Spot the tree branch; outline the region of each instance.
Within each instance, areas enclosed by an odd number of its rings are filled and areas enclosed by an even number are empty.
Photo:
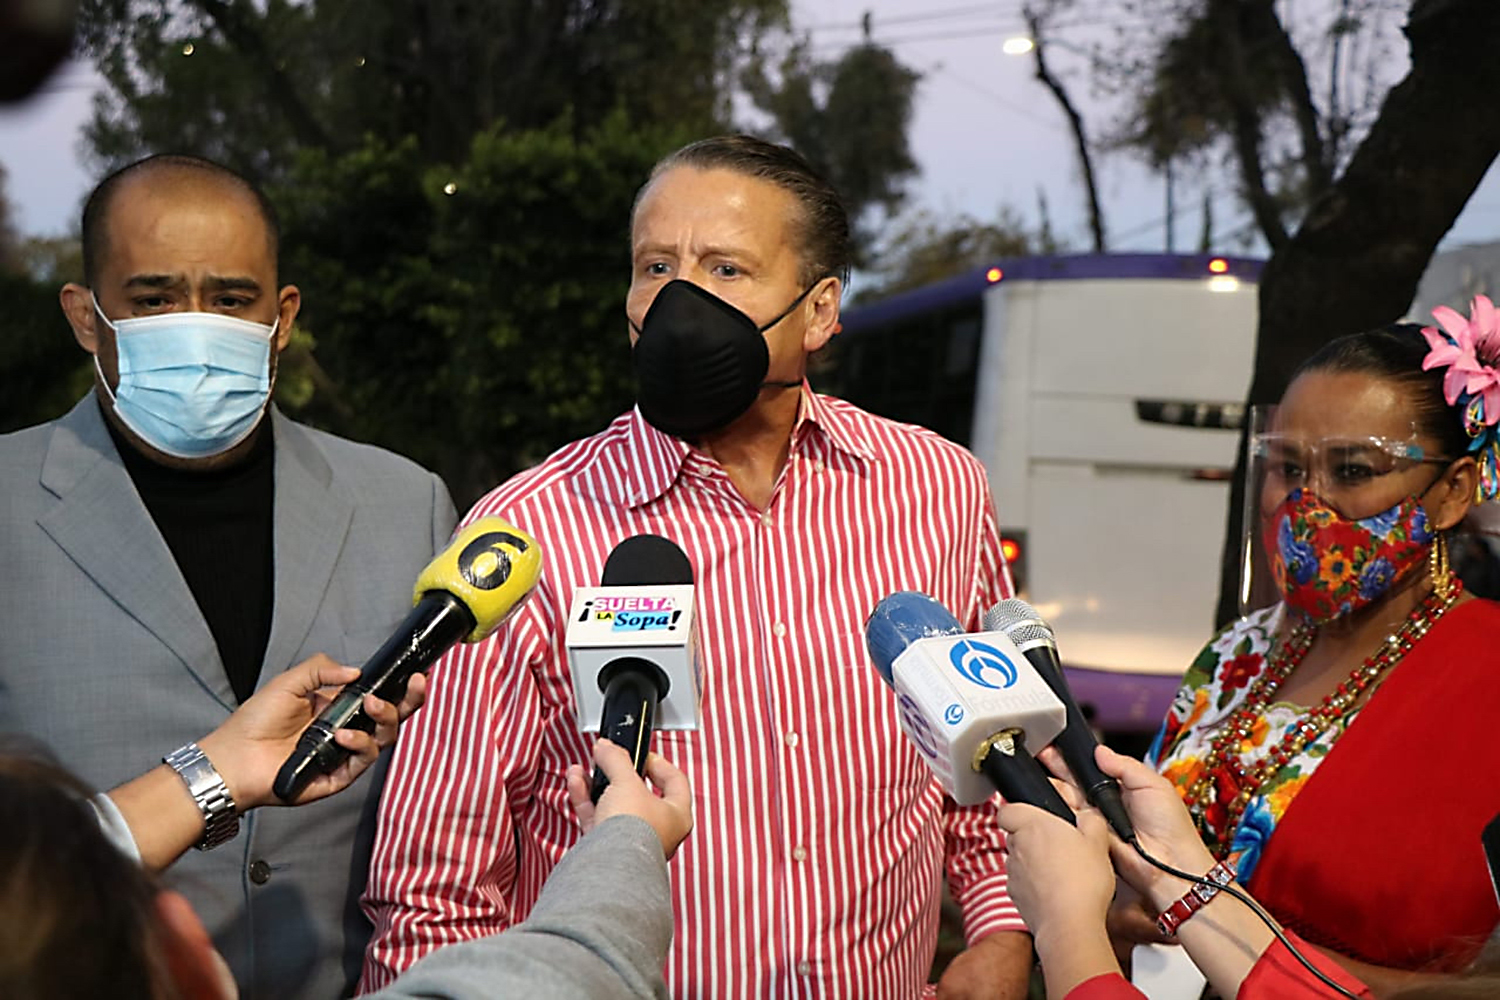
[[[1474,95],[1500,92],[1500,61],[1493,58],[1494,39],[1500,38],[1500,4],[1490,0],[1414,0],[1406,30],[1411,52],[1411,71],[1388,94],[1370,131],[1332,187],[1315,202],[1295,236],[1274,254],[1261,274],[1255,368],[1248,403],[1264,403],[1279,400],[1298,364],[1334,337],[1379,327],[1399,318],[1409,306],[1419,280],[1441,238],[1449,230],[1500,151],[1500,103],[1474,100]],[[1236,575],[1244,483],[1238,475],[1231,495],[1219,613],[1221,623],[1235,616]]]
[[[1263,0],[1255,13],[1264,18],[1263,35],[1270,44],[1269,63],[1274,68],[1292,108],[1301,142],[1301,159],[1308,185],[1310,199],[1319,196],[1330,187],[1333,181],[1333,165],[1328,156],[1320,127],[1321,117],[1311,92],[1305,64],[1277,14],[1272,0]]]
[[[1267,186],[1262,159],[1262,117],[1249,85],[1239,3],[1235,0],[1210,0],[1208,10],[1214,34],[1224,57],[1223,83],[1225,97],[1230,106],[1232,121],[1232,139],[1247,200],[1257,224],[1274,252],[1287,244],[1289,237],[1281,216],[1280,208]]]
[[[1035,77],[1051,91],[1068,119],[1073,136],[1088,201],[1090,223],[1095,251],[1101,253],[1107,249],[1102,212],[1098,196],[1096,181],[1083,121],[1062,84],[1049,71],[1045,59],[1040,19],[1030,7],[1023,8],[1023,14],[1034,45]]]

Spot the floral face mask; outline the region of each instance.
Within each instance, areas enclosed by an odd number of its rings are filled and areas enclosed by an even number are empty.
[[[1387,594],[1395,582],[1425,562],[1435,537],[1424,509],[1415,496],[1409,496],[1385,511],[1357,520],[1347,519],[1309,489],[1294,489],[1265,521],[1263,543],[1271,561],[1273,575],[1289,609],[1317,624],[1327,623],[1367,606]]]

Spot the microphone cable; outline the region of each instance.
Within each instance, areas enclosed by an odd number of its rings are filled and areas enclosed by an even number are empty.
[[[1362,1000],[1359,996],[1336,982],[1315,966],[1297,949],[1292,945],[1274,919],[1261,905],[1245,892],[1228,884],[1220,886],[1204,877],[1181,871],[1153,857],[1142,846],[1137,835],[1127,841],[1146,862],[1165,873],[1197,885],[1211,888],[1229,895],[1244,904],[1268,927],[1283,947],[1305,968],[1330,989],[1351,1000]]]

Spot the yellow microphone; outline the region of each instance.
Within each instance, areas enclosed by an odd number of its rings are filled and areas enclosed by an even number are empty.
[[[283,802],[292,802],[315,777],[333,771],[351,754],[335,742],[334,734],[344,727],[373,732],[374,722],[361,707],[366,693],[395,704],[403,697],[411,674],[426,671],[440,655],[461,641],[472,643],[484,640],[522,605],[538,583],[542,562],[540,546],[528,533],[497,517],[483,517],[465,526],[418,576],[413,593],[414,608],[386,642],[365,663],[358,678],[344,687],[322,714],[307,727],[273,783],[273,791]]]

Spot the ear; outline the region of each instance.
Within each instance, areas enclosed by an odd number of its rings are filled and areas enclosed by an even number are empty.
[[[101,322],[95,310],[93,296],[89,288],[73,283],[63,285],[59,295],[61,307],[79,345],[90,354],[96,353],[98,345],[98,336],[96,324]]]
[[[237,987],[224,959],[217,951],[201,921],[187,900],[177,892],[163,889],[156,896],[156,915],[162,931],[161,943],[169,969],[181,996],[199,998],[222,998],[229,1000],[238,996]]]
[[[287,285],[281,289],[278,295],[278,323],[276,335],[275,350],[278,354],[285,349],[290,341],[296,317],[300,309],[300,291],[295,285]]]
[[[1479,480],[1479,470],[1476,460],[1470,456],[1464,456],[1451,464],[1429,493],[1428,509],[1433,526],[1438,530],[1447,530],[1459,525],[1473,505]]]
[[[839,318],[841,305],[842,283],[839,278],[830,276],[823,279],[808,297],[812,309],[813,317],[806,328],[804,336],[804,351],[810,355],[825,346],[839,328]]]

